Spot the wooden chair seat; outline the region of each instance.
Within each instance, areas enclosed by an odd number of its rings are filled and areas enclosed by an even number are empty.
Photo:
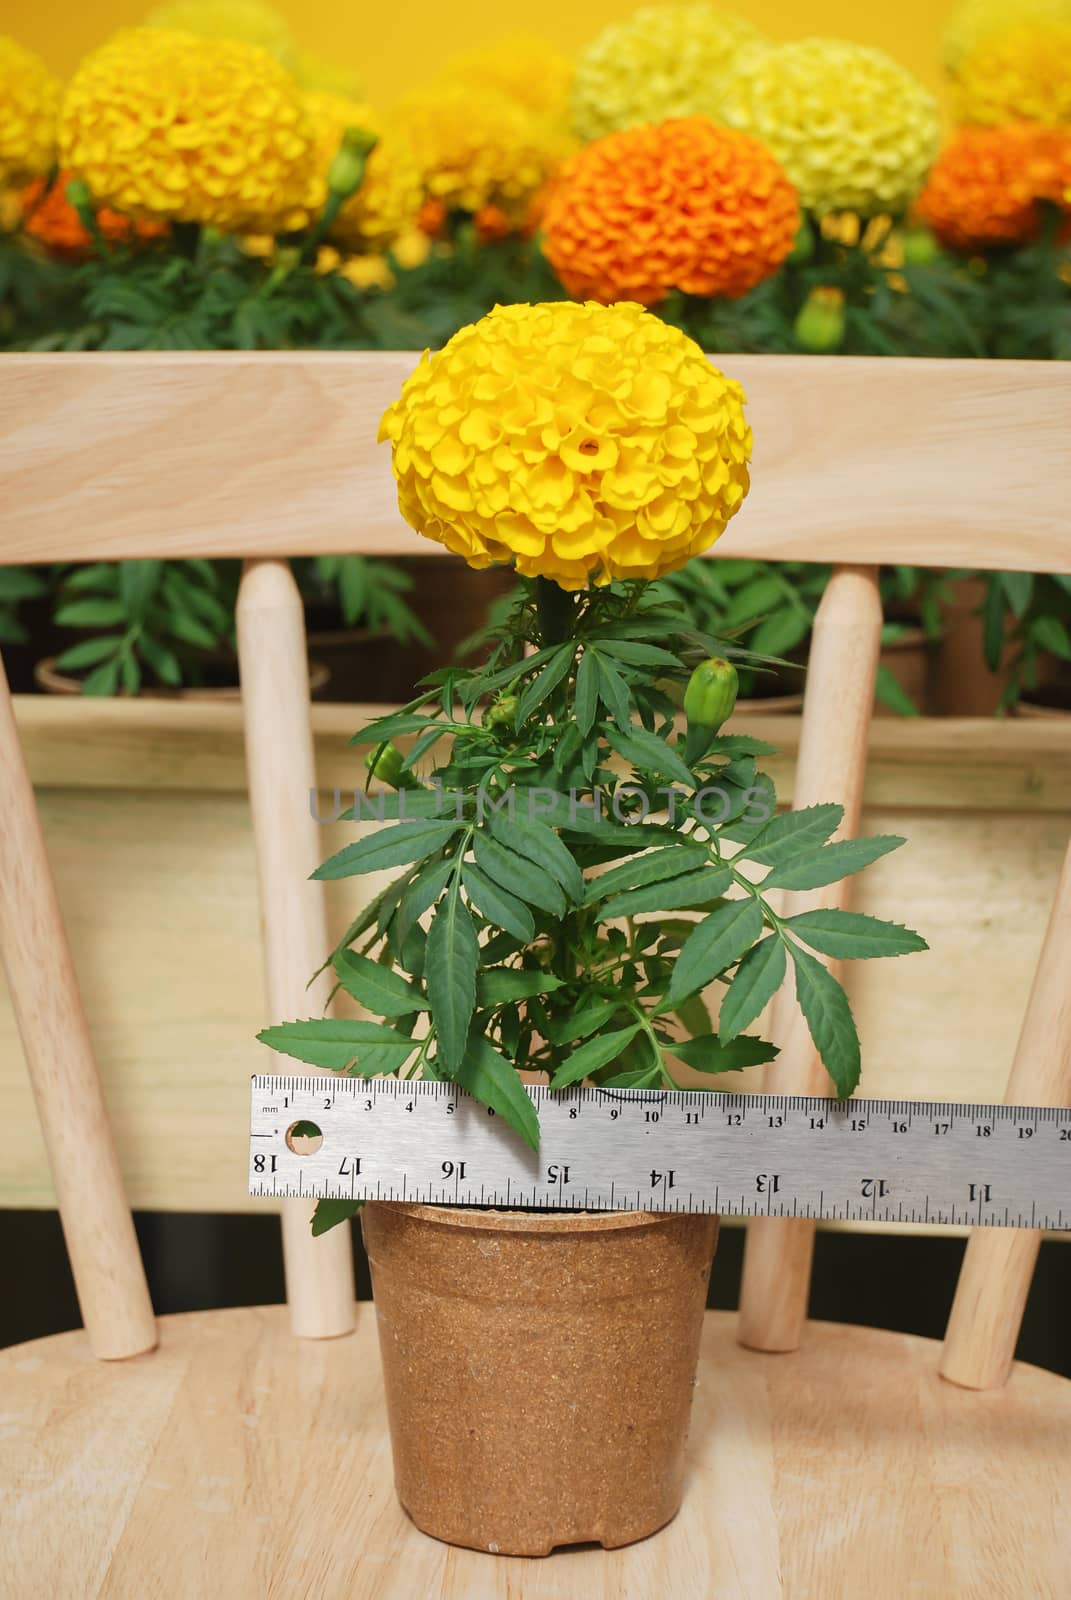
[[[960,1389],[937,1376],[939,1346],[931,1340],[845,1325],[810,1324],[800,1352],[788,1358],[756,1354],[737,1345],[735,1316],[708,1314],[690,1444],[691,1468],[683,1511],[668,1529],[637,1546],[611,1553],[585,1546],[540,1560],[505,1559],[449,1548],[417,1532],[395,1500],[373,1305],[363,1304],[354,1337],[312,1342],[294,1340],[282,1306],[163,1317],[157,1352],[117,1364],[94,1361],[82,1330],[0,1352],[4,1593],[183,1599],[314,1596],[319,1600],[573,1600],[576,1595],[734,1600],[932,1600],[933,1596],[1010,1600],[1066,1597],[1071,1560],[1071,1382],[1019,1364],[1005,1388],[981,1395]]]

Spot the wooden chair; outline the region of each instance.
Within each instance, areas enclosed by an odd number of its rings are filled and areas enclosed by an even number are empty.
[[[1010,1361],[1039,1240],[1028,1233],[979,1232],[971,1239],[945,1344],[869,1329],[804,1323],[813,1227],[772,1218],[751,1224],[740,1319],[710,1315],[691,1439],[692,1477],[683,1513],[667,1531],[631,1550],[563,1552],[544,1562],[517,1562],[451,1550],[417,1534],[394,1501],[372,1306],[356,1308],[343,1230],[312,1242],[301,1207],[283,1216],[290,1321],[282,1308],[195,1313],[154,1321],[7,688],[0,673],[0,937],[86,1328],[0,1352],[4,1594],[408,1597],[415,1596],[717,1595],[747,1597],[1066,1596],[1071,1568],[1071,1383]],[[302,614],[285,557],[309,552],[431,553],[399,522],[385,449],[374,445],[377,420],[415,358],[399,355],[7,356],[0,400],[0,562],[244,556],[238,623],[250,786],[260,879],[269,1015],[295,1014],[327,945],[319,886],[306,882],[319,846],[303,800],[313,780]],[[1071,571],[1071,533],[1066,522],[1071,386],[1066,369],[1043,364],[749,357],[723,360],[747,388],[756,438],[754,495],[724,541],[724,554],[838,562],[815,628],[794,804],[842,798],[849,832],[858,816],[881,619],[876,563]],[[1071,1095],[1071,864],[1065,864],[1007,1090],[1017,1103],[1067,1104]],[[788,1001],[774,1020],[783,1051],[768,1088],[824,1093],[809,1040]],[[242,1162],[245,1128],[234,1127],[234,1161]]]

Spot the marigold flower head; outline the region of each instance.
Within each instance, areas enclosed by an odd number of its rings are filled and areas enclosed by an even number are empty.
[[[62,163],[85,180],[97,200],[127,214],[203,223],[228,231],[275,229],[279,218],[300,207],[313,172],[313,144],[297,84],[273,58],[257,46],[161,29],[125,29],[83,60],[68,89],[59,119]]]
[[[23,191],[21,196],[23,232],[57,254],[75,256],[90,252],[94,241],[65,192],[71,173],[59,172],[51,184],[45,176],[34,179]],[[106,240],[117,243],[146,242],[167,236],[169,226],[163,222],[135,221],[107,207],[103,207],[96,212],[97,229]]]
[[[5,36],[0,35],[0,185],[21,183],[48,170],[54,160],[57,116],[62,93],[61,86],[37,56]]]
[[[960,64],[984,42],[1019,27],[1071,22],[1071,0],[961,0],[945,24],[942,42],[942,59],[953,75],[959,70]]]
[[[207,38],[233,40],[255,45],[265,49],[278,60],[289,66],[293,52],[293,43],[289,27],[280,13],[262,0],[164,0],[146,15],[143,26],[182,31]]]
[[[415,216],[422,194],[419,167],[406,139],[397,134],[370,105],[321,90],[304,95],[305,113],[315,141],[314,169],[306,190],[302,214],[290,219],[290,226],[306,226],[320,214],[327,199],[327,172],[348,128],[358,128],[378,136],[379,141],[368,157],[361,187],[346,201],[331,231],[332,236],[357,252],[389,243]]]
[[[443,79],[466,87],[474,93],[493,91],[519,102],[535,115],[564,126],[567,120],[570,87],[573,76],[573,65],[567,57],[542,40],[528,35],[515,35],[455,56],[446,65]]]
[[[807,210],[851,210],[864,214],[905,209],[920,188],[938,147],[939,127],[936,101],[910,73],[881,51],[838,40],[810,38],[775,48],[740,61],[723,103],[723,120],[763,140],[780,160]]]
[[[426,196],[441,199],[448,210],[476,211],[486,204],[497,204],[512,214],[520,210],[565,153],[562,133],[501,92],[490,89],[478,94],[459,84],[443,82],[430,90],[407,97],[398,108],[396,121],[416,155]]]
[[[400,510],[417,532],[446,546],[477,568],[512,562],[523,576],[549,578],[570,591],[625,578],[651,579],[678,568],[714,543],[747,494],[751,433],[744,418],[742,389],[713,367],[692,339],[635,304],[559,303],[503,306],[456,334],[440,352],[425,355],[382,420],[380,437],[391,439]]]
[[[985,41],[959,65],[957,77],[957,107],[962,121],[985,124],[1005,122],[1021,118],[1054,125],[1071,123],[1071,17],[1066,23],[1018,28]]]
[[[1071,132],[1042,128],[1028,122],[998,126],[966,126],[959,129],[942,149],[917,204],[916,211],[943,243],[955,249],[976,250],[1023,242],[1036,235],[1042,222],[1038,201],[1044,199],[1066,204],[1064,189],[1071,178]]]
[[[763,36],[747,20],[704,3],[645,6],[624,20],[610,25],[590,43],[577,60],[572,92],[572,125],[578,137],[588,142],[618,130],[642,123],[701,114],[716,116],[726,82],[741,54],[764,46]]]
[[[590,144],[568,162],[548,199],[543,219],[543,251],[570,294],[606,302],[625,297],[652,306],[676,288],[688,294],[739,297],[776,270],[792,249],[799,223],[798,197],[781,167],[763,144],[745,134],[716,126],[701,116],[623,130]]]

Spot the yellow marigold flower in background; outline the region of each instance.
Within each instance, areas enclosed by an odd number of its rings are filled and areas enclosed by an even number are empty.
[[[1071,177],[1071,130],[1051,130],[1028,122],[999,126],[966,126],[959,129],[942,149],[916,206],[917,212],[941,242],[955,249],[971,251],[1024,242],[1037,234],[1041,225],[1040,199],[1071,205],[1071,194],[1064,191]]]
[[[408,139],[420,168],[425,194],[441,200],[448,210],[476,211],[486,204],[498,204],[511,214],[523,214],[524,206],[565,153],[561,133],[514,100],[493,89],[478,93],[458,84],[443,82],[429,90],[405,98],[395,114],[400,132]]]
[[[148,11],[143,26],[182,31],[208,38],[234,40],[259,46],[289,67],[294,47],[289,27],[281,14],[262,0],[164,0],[161,4]]]
[[[503,306],[457,333],[440,352],[425,355],[382,420],[380,437],[391,440],[401,513],[417,532],[459,554],[474,568],[509,562],[524,576],[545,577],[570,590],[627,578],[652,579],[676,569],[714,543],[747,494],[751,433],[744,418],[742,389],[712,366],[693,340],[634,303],[607,305],[561,303]]]
[[[945,25],[942,43],[942,59],[953,75],[957,72],[961,63],[983,43],[994,37],[1020,27],[1071,22],[1071,0],[961,0]]]
[[[739,297],[776,270],[792,249],[800,221],[796,192],[767,147],[748,135],[715,126],[704,116],[630,128],[589,144],[566,164],[548,199],[543,218],[543,251],[570,294],[606,302],[626,297],[652,306],[676,288],[689,294]]]
[[[1071,123],[1071,18],[1066,23],[1040,27],[1022,27],[988,40],[960,64],[957,79],[957,108],[962,121],[982,124],[999,123],[1021,118],[1054,125]]]
[[[936,101],[914,77],[884,52],[839,40],[811,38],[778,47],[741,61],[723,106],[724,120],[764,141],[781,162],[807,210],[852,210],[864,215],[883,210],[904,211],[920,189],[939,145],[939,122]]]
[[[519,102],[536,115],[562,125],[567,121],[569,96],[574,67],[569,59],[544,41],[528,35],[515,35],[458,55],[448,61],[443,75],[445,80],[465,86],[477,93],[495,91]]]
[[[327,200],[327,171],[348,128],[360,128],[378,136],[380,141],[369,156],[360,189],[345,202],[333,228],[331,236],[357,250],[386,245],[415,218],[422,196],[421,175],[415,156],[406,139],[384,123],[383,119],[369,104],[321,91],[304,95],[305,111],[313,133],[315,149],[314,169],[305,193],[304,214],[297,225],[304,226],[318,217]]]
[[[272,231],[301,205],[312,175],[313,145],[298,86],[265,50],[244,43],[155,28],[123,30],[83,60],[66,93],[59,122],[62,163],[86,181],[96,200],[127,214],[209,224],[225,231]]]
[[[727,79],[741,56],[765,45],[763,35],[746,19],[705,3],[645,6],[623,21],[612,23],[589,44],[577,60],[572,92],[572,125],[577,136],[585,142],[636,124],[701,113],[716,118]]]
[[[408,226],[391,242],[391,255],[396,263],[405,270],[413,270],[422,265],[427,259],[431,249],[431,241],[427,234],[417,226]]]
[[[55,157],[57,116],[62,94],[61,86],[38,57],[5,36],[0,35],[0,184],[18,184],[48,171]]]

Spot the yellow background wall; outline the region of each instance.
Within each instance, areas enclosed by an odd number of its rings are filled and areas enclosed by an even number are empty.
[[[511,6],[496,0],[359,0],[276,0],[301,46],[358,70],[372,99],[384,105],[408,88],[430,79],[449,54],[512,32],[535,33],[571,53],[580,47],[608,21],[636,9],[631,0],[526,0]],[[884,5],[853,0],[739,0],[732,6],[777,40],[811,34],[837,35],[884,48],[935,88],[939,88],[938,37],[950,4],[943,0],[892,0]],[[58,73],[68,74],[80,56],[118,26],[138,21],[152,0],[4,0],[0,7],[0,30],[39,52]]]

